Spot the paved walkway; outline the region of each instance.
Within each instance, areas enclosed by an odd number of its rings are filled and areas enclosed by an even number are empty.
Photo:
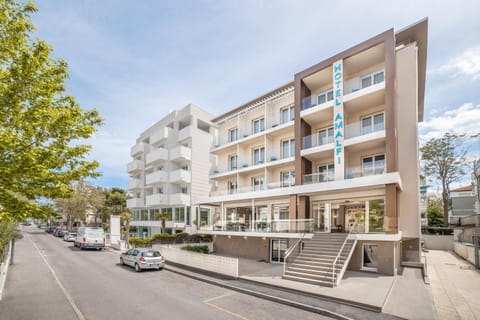
[[[437,311],[439,319],[480,319],[480,272],[467,262],[451,252],[444,251],[430,250],[427,254],[428,272],[434,300],[435,307]]]

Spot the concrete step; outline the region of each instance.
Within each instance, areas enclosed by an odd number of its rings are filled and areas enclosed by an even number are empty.
[[[284,279],[300,282],[317,285],[328,287],[333,287],[333,285],[332,281],[327,281],[310,279],[299,277],[289,275],[285,275],[281,277]]]
[[[304,272],[292,270],[291,271],[290,269],[286,271],[285,275],[287,275],[304,278],[307,279],[318,280],[327,281],[327,282],[332,280],[333,279],[331,278],[336,279],[336,275],[335,274],[333,278],[331,274],[313,274],[309,272]]]
[[[334,253],[335,255],[338,254],[339,250],[339,248],[317,248],[305,247],[302,251],[302,253],[323,253],[327,254]]]
[[[333,263],[335,259],[334,258],[330,258],[312,257],[296,257],[298,258],[294,260],[296,264],[297,263],[307,263],[307,264],[313,261],[314,262],[322,262],[326,263],[333,264]]]
[[[333,267],[333,263],[317,262],[311,261],[309,262],[301,262],[299,263],[295,262],[290,265],[290,267],[299,268],[306,268],[314,270],[323,271],[329,271],[331,272]]]
[[[286,274],[291,274],[288,272],[293,272],[309,274],[314,275],[330,277],[331,278],[333,274],[333,269],[324,269],[312,268],[304,266],[296,267],[298,266],[290,266],[286,272]],[[338,274],[340,270],[336,269],[336,274]]]

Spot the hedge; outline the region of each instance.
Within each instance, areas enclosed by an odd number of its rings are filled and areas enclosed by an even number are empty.
[[[154,244],[177,244],[188,243],[211,242],[213,240],[211,235],[198,234],[178,233],[174,234],[163,233],[159,234],[156,234],[149,238],[132,237],[128,240],[130,244],[136,247],[146,247],[150,246]]]
[[[207,245],[188,245],[181,248],[182,250],[195,252],[207,254],[209,253],[209,249]]]

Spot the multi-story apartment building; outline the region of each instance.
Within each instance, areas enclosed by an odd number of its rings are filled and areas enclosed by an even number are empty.
[[[417,125],[423,118],[427,41],[427,19],[397,32],[391,29],[295,74],[294,81],[211,120],[215,127],[214,140],[211,152],[215,160],[211,173],[212,193],[199,201],[201,207],[210,211],[207,225],[200,226],[202,232],[214,234],[215,250],[219,253],[282,263],[287,255],[294,260],[284,277],[319,284],[337,281],[341,277],[334,269],[368,270],[393,275],[402,261],[419,261],[420,245],[418,135]]]
[[[192,205],[209,194],[210,147],[212,139],[210,132],[212,115],[195,106],[190,104],[180,110],[171,112],[140,135],[135,144],[131,149],[132,162],[127,165],[127,171],[131,178],[126,187],[133,197],[127,201],[127,207],[133,211],[133,220],[130,225],[136,229],[139,236],[150,236],[161,232],[161,222],[158,214],[165,214],[169,217],[166,223],[166,228],[169,232],[188,231],[193,221],[191,216],[195,209]],[[206,216],[202,211],[202,217]]]

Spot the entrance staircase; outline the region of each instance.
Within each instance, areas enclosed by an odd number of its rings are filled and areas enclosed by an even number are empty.
[[[282,278],[290,280],[323,286],[331,287],[338,285],[346,269],[356,244],[356,240],[348,239],[348,233],[323,233],[317,232],[311,240],[299,240],[295,245],[297,246],[289,252],[295,251],[296,255],[286,255],[285,260],[285,270]]]

